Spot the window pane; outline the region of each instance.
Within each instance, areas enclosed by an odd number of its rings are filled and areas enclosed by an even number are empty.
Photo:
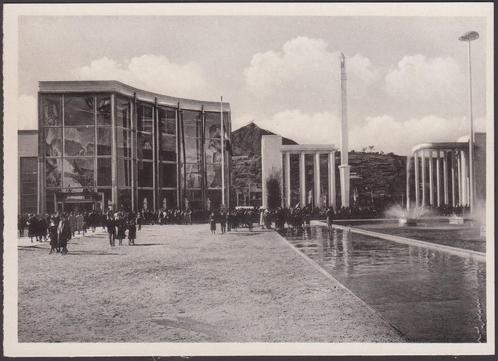
[[[97,99],[97,124],[102,125],[111,125],[111,100],[110,96],[98,96]]]
[[[94,96],[76,96],[66,95],[64,98],[64,125],[90,125],[94,124]]]
[[[207,206],[208,210],[213,210],[218,209],[221,205],[221,201],[222,199],[221,194],[221,190],[208,190],[207,193]]]
[[[129,159],[118,158],[117,161],[117,179],[118,187],[127,187],[131,186],[131,160]]]
[[[177,169],[176,164],[165,164],[164,163],[160,164],[160,166],[161,170],[160,175],[160,187],[176,187],[177,174],[176,173]]]
[[[20,157],[20,161],[21,175],[27,180],[32,180],[36,181],[37,179],[36,175],[37,173],[37,165],[38,159],[35,157]]]
[[[153,185],[153,167],[152,162],[143,162],[139,161],[138,164],[138,186],[141,187],[152,187]]]
[[[221,163],[221,140],[219,139],[206,139],[206,148],[205,152],[206,156],[206,163],[210,164],[211,163]]]
[[[117,96],[116,99],[116,122],[117,126],[123,127],[126,128],[130,128],[130,104],[128,99],[123,97]]]
[[[208,164],[206,167],[207,179],[207,187],[210,188],[221,188],[222,184],[221,179],[222,181],[221,172],[221,165],[212,165]]]
[[[64,158],[63,163],[64,171],[63,188],[73,188],[78,187],[83,188],[90,187],[94,186],[94,158]]]
[[[111,128],[106,128],[98,127],[97,130],[97,154],[100,155],[111,155],[112,139],[112,137]]]
[[[55,206],[54,197],[55,191],[51,190],[46,190],[45,196],[46,212],[47,213],[52,214],[50,213],[55,213]]]
[[[199,164],[186,164],[186,188],[200,188],[201,186],[201,168]]]
[[[118,209],[127,211],[131,210],[131,190],[127,189],[120,189],[118,191],[119,205]]]
[[[35,213],[37,210],[38,179],[37,175],[37,165],[38,165],[36,157],[20,157],[20,166],[21,170],[20,177],[20,190],[21,198],[20,211],[23,213]]]
[[[137,132],[137,158],[140,159],[147,159],[152,160],[152,145],[153,143],[151,134],[145,133]]]
[[[161,190],[160,193],[160,203],[157,208],[164,208],[169,209],[176,208],[177,206],[177,199],[176,190]]]
[[[159,108],[158,113],[159,120],[160,132],[163,133],[174,135],[176,134],[176,111],[174,110],[168,110],[163,108]]]
[[[62,156],[62,128],[45,128],[45,156]]]
[[[185,193],[186,202],[191,209],[200,209],[202,206],[202,194],[200,190],[186,190]],[[184,205],[187,206],[187,204]]]
[[[201,158],[202,139],[198,138],[194,138],[186,137],[185,140],[185,147],[186,157],[185,162],[188,163],[198,162]],[[183,153],[183,146],[181,149],[182,155]],[[184,161],[183,156],[182,156],[181,160]]]
[[[189,137],[202,137],[202,128],[201,113],[192,111],[183,111],[183,122],[184,136]]]
[[[112,173],[111,168],[111,159],[109,158],[98,158],[97,161],[97,185],[100,186],[111,186]]]
[[[81,128],[81,127],[76,128],[72,127],[65,127],[64,132],[65,156],[90,156],[94,155],[94,127]]]
[[[162,134],[160,140],[161,138],[160,151],[160,156],[161,160],[170,161],[176,161],[176,136],[167,134]]]
[[[112,201],[112,194],[111,189],[97,189],[97,193],[98,192],[100,196],[103,196],[103,204],[97,203],[97,211],[105,211],[109,210],[109,206]]]
[[[151,190],[140,190],[139,188],[138,193],[138,208],[141,209],[147,209],[152,210],[153,208],[153,191]]]
[[[42,95],[41,100],[42,124],[49,126],[55,126],[62,124],[61,118],[62,120],[61,111],[62,97],[59,95]]]
[[[143,104],[142,103],[138,103],[137,108],[137,130],[142,131],[148,132],[152,133],[152,124],[153,116],[152,118],[153,113],[153,109],[152,106]]]
[[[118,157],[131,157],[131,143],[130,132],[124,129],[118,127],[117,132],[117,151]]]
[[[207,112],[205,113],[206,129],[206,138],[221,138],[221,132],[220,134],[221,124],[220,113],[215,113]]]
[[[62,164],[60,159],[51,159],[47,158],[45,163],[46,171],[46,187],[59,187],[61,186]]]

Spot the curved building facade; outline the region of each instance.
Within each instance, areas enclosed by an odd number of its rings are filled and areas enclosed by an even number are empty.
[[[474,152],[473,167],[474,171],[473,182],[470,180],[469,136],[463,137],[454,142],[435,142],[419,144],[412,149],[414,169],[413,180],[414,195],[410,195],[411,185],[409,168],[411,163],[407,161],[407,207],[438,207],[443,206],[460,207],[468,207],[472,204],[483,203],[486,198],[486,133],[476,132],[474,136]],[[474,191],[470,192],[472,183],[474,183]]]
[[[38,123],[38,156],[40,180],[39,204],[40,212],[69,211],[76,209],[99,209],[152,210],[189,207],[195,211],[206,211],[220,206],[222,201],[222,185],[225,192],[225,206],[229,207],[231,165],[229,147],[231,128],[230,104],[226,103],[193,100],[172,97],[141,90],[116,81],[43,81],[39,83],[38,106],[39,110]],[[225,147],[222,147],[222,123],[224,130]],[[225,156],[222,161],[222,148]]]

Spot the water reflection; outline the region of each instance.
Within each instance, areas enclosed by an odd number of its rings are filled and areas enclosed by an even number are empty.
[[[486,342],[485,264],[471,259],[429,249],[401,244],[336,230],[329,231],[324,227],[312,227],[302,231],[284,231],[284,235],[294,246],[314,260],[341,282],[403,332],[406,339],[413,342]]]

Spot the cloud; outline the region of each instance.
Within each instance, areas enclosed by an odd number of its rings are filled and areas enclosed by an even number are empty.
[[[329,50],[326,42],[321,39],[316,39],[300,36],[286,42],[279,51],[272,50],[262,53],[254,54],[249,66],[244,71],[246,89],[255,99],[259,105],[271,105],[273,109],[288,109],[288,104],[292,103],[298,108],[310,111],[310,109],[324,111],[337,108],[340,103],[340,73],[339,52]],[[355,90],[349,93],[349,97],[362,97],[365,93],[366,87],[380,77],[369,59],[359,54],[347,58],[346,66],[348,75],[348,88]]]
[[[23,94],[18,97],[17,104],[17,113],[18,129],[38,129],[37,101],[34,96],[28,95]]]
[[[468,134],[469,130],[469,124],[466,117],[447,118],[435,115],[427,115],[419,118],[397,119],[389,115],[366,117],[363,122],[349,127],[349,144],[350,150],[360,151],[365,147],[373,145],[377,151],[391,152],[402,155],[409,155],[414,145],[427,142],[448,142],[455,141],[463,135]],[[336,113],[328,112],[306,113],[298,109],[277,112],[271,117],[255,121],[259,126],[275,133],[292,139],[302,144],[335,144],[338,148],[340,145],[340,118]],[[478,131],[483,131],[484,118],[477,118],[475,124]]]
[[[390,96],[406,105],[432,112],[439,113],[451,111],[451,109],[457,107],[460,111],[462,99],[467,99],[466,94],[467,89],[466,84],[465,73],[460,67],[457,61],[450,57],[443,58],[439,57],[435,58],[427,58],[423,55],[417,55],[404,56],[398,63],[396,68],[389,71],[385,77],[385,89]]]
[[[296,109],[294,110],[288,110],[276,113],[270,118],[257,121],[258,126],[271,131],[275,133],[291,139],[301,144],[339,144],[340,121],[337,114],[331,112],[305,113],[300,110]]]
[[[146,54],[134,57],[127,61],[118,61],[105,57],[94,60],[88,65],[74,69],[72,73],[79,80],[117,80],[142,89],[167,95],[188,98],[207,99],[211,98],[211,88],[207,79],[200,66],[192,62],[181,64],[174,63],[164,56]]]
[[[353,128],[350,133],[350,143],[352,148],[359,150],[368,145],[374,145],[375,149],[405,155],[410,154],[411,149],[418,144],[428,142],[450,142],[455,141],[462,135],[468,134],[469,130],[468,122],[465,117],[455,118],[446,118],[434,115],[428,115],[418,118],[412,118],[405,120],[398,120],[388,115],[367,117],[363,125]]]

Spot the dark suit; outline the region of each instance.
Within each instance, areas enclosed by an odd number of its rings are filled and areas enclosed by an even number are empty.
[[[59,248],[62,248],[62,252],[63,254],[67,253],[67,244],[70,239],[71,239],[72,235],[72,233],[70,225],[68,221],[66,220],[60,222],[57,232],[58,236],[58,244]]]

